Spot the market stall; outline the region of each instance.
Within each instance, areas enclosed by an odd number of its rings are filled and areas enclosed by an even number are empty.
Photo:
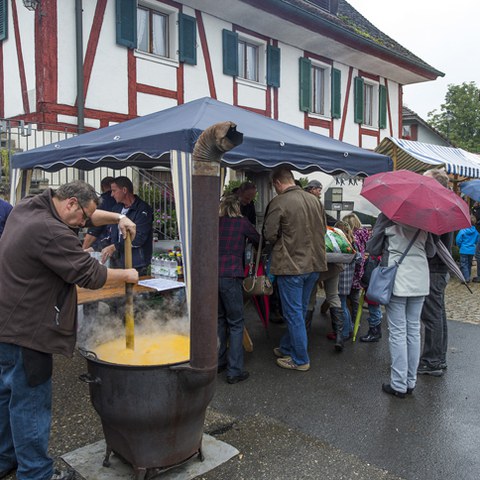
[[[472,178],[480,178],[480,158],[476,155],[470,153],[460,148],[456,148],[430,144],[391,137],[386,137],[375,150],[376,152],[388,155],[393,159],[393,170],[409,170],[417,173],[421,173],[431,168],[438,167],[445,167],[446,172],[451,175],[459,177]]]
[[[154,114],[15,155],[12,162],[13,169],[42,168],[51,172],[69,166],[87,170],[102,166],[121,169],[127,165],[143,168],[165,165],[171,167],[181,243],[183,248],[183,263],[190,317],[190,361],[181,364],[141,368],[151,373],[152,381],[158,380],[171,387],[184,399],[186,390],[197,400],[201,398],[201,407],[195,407],[196,415],[191,416],[191,403],[171,402],[171,398],[165,398],[166,410],[174,410],[173,417],[180,415],[181,404],[188,411],[180,438],[189,440],[180,445],[168,445],[168,452],[156,452],[154,467],[177,464],[199,450],[205,409],[213,394],[213,382],[216,376],[217,350],[216,328],[217,302],[217,260],[214,254],[218,235],[218,200],[220,193],[220,165],[264,171],[283,165],[302,172],[322,171],[333,174],[341,172],[364,176],[393,169],[390,157],[371,152],[207,98],[198,100]],[[99,394],[101,387],[96,380],[97,376],[109,375],[104,385],[111,384],[113,390],[118,382],[117,376],[129,380],[133,370],[108,366],[86,354],[91,376],[89,381],[92,401],[98,411],[105,407]],[[135,387],[125,400],[131,408],[132,429],[128,433],[132,444],[147,445],[133,427],[138,410],[148,398],[136,398],[135,392],[145,391],[146,385],[135,377],[130,380]],[[114,431],[123,423],[121,412],[115,425],[104,425],[104,431],[117,452],[127,441]],[[172,419],[161,417],[164,426],[175,424]],[[139,460],[127,456],[127,460],[138,467]],[[199,149],[205,130],[209,133]],[[137,478],[142,478],[142,471],[137,469]],[[145,452],[139,454],[143,463]],[[125,406],[119,405],[120,413]],[[209,127],[214,125],[213,133]]]

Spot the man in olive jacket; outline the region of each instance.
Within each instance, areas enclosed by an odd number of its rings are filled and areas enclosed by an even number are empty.
[[[322,204],[315,197],[296,185],[291,171],[285,168],[281,168],[273,172],[272,182],[277,194],[268,205],[264,226],[264,238],[273,245],[270,272],[276,276],[284,315],[288,328],[287,332],[282,338],[279,347],[274,349],[274,354],[278,357],[277,364],[283,368],[301,371],[306,371],[311,368],[307,348],[307,335],[305,325],[305,315],[310,295],[318,279],[320,272],[327,270],[325,243],[325,216]]]
[[[126,218],[121,219],[118,213],[97,210],[98,198],[93,188],[84,182],[76,181],[61,186],[57,191],[47,190],[42,194],[25,198],[12,210],[0,243],[0,479],[17,467],[16,478],[20,480],[64,480],[72,478],[72,472],[54,472],[52,459],[47,455],[51,419],[51,392],[52,354],[57,353],[72,357],[76,339],[77,321],[77,308],[76,285],[93,289],[101,288],[108,279],[136,283],[139,279],[135,269],[121,270],[108,269],[83,250],[76,231],[79,226],[118,223],[124,234],[127,229],[135,236],[135,224]]]

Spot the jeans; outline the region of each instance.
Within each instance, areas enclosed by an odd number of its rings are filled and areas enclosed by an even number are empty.
[[[389,343],[391,359],[391,387],[397,391],[405,393],[408,388],[415,388],[420,355],[420,317],[425,297],[421,296],[413,297],[399,297],[392,295],[390,302],[386,307],[389,329]]]
[[[294,275],[278,275],[277,279],[284,317],[287,324],[288,329],[280,341],[280,348],[283,353],[291,357],[295,364],[302,365],[309,363],[309,358],[307,350],[308,344],[305,323],[305,317],[309,300],[312,290],[316,286],[319,275],[318,271],[313,273]]]
[[[468,254],[460,254],[460,269],[465,278],[465,279],[468,283],[471,279],[471,270],[473,258],[474,255]]]
[[[424,346],[420,362],[434,368],[442,364],[446,363],[446,357],[448,341],[448,337],[447,320],[445,308],[445,290],[448,280],[448,273],[440,273],[430,272],[430,289],[429,294],[425,299],[421,315],[421,319],[425,327]]]
[[[367,319],[370,328],[376,327],[381,324],[382,318],[382,313],[381,306],[379,305],[368,304],[369,316]]]
[[[218,313],[218,323],[217,330],[220,343],[218,357],[218,362],[219,366],[227,366],[227,377],[233,377],[242,375],[244,364],[243,341],[244,321],[242,278],[235,278],[219,277],[219,284]]]
[[[51,478],[53,471],[53,463],[47,452],[51,422],[51,379],[36,387],[30,387],[27,383],[23,362],[21,347],[12,344],[0,343],[0,471],[8,470],[18,463],[16,478],[20,480],[47,480]]]
[[[348,296],[346,295],[339,295],[343,312],[344,312],[344,321],[343,326],[342,335],[344,338],[348,338],[350,334],[353,330],[352,316],[351,315],[350,310],[347,304],[347,300]]]

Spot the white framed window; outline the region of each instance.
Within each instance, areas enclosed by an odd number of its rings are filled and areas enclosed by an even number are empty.
[[[311,103],[312,107],[312,113],[324,116],[330,116],[331,74],[331,68],[326,65],[312,63],[312,77],[311,75],[312,83],[312,99]]]
[[[178,15],[178,10],[163,4],[160,4],[154,0],[143,0],[138,2],[137,9],[137,40],[136,55],[142,58],[164,62],[178,61],[178,29],[177,25]]]
[[[238,76],[242,78],[256,82],[259,82],[259,46],[243,39],[239,39],[238,44]]]
[[[364,126],[375,127],[378,125],[378,111],[379,107],[378,98],[378,84],[367,81],[364,82],[363,115],[364,115],[363,122]]]
[[[168,15],[144,6],[137,6],[137,49],[144,52],[164,57],[169,57],[169,32]]]
[[[266,55],[267,45],[265,41],[247,34],[238,32],[238,45],[237,49],[238,61],[238,72],[237,79],[244,80],[251,85],[253,83],[262,85],[266,84]]]

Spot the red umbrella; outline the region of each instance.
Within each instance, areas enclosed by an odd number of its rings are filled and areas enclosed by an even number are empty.
[[[438,235],[471,226],[470,215],[468,205],[456,194],[443,186],[436,179],[405,170],[379,173],[365,179],[361,194],[384,213],[388,218],[396,222],[418,228]]]

